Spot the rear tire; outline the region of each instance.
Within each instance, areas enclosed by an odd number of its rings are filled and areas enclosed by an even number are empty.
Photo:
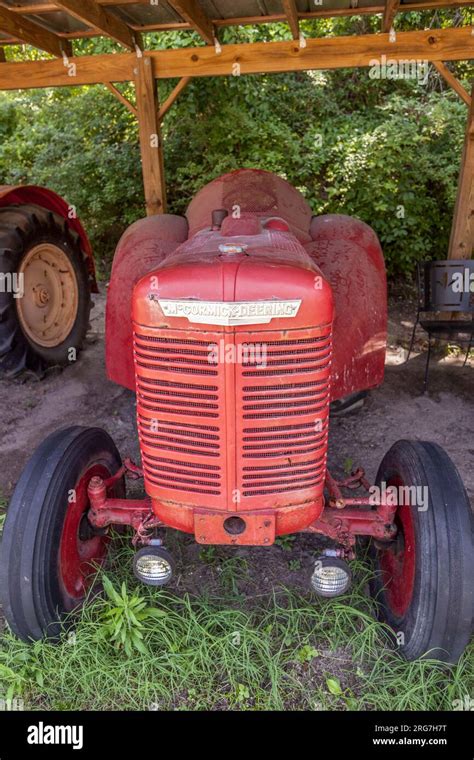
[[[60,620],[66,613],[81,605],[87,593],[94,570],[105,559],[108,538],[105,531],[95,531],[87,520],[88,501],[87,484],[95,474],[107,479],[121,467],[120,456],[110,436],[99,428],[77,427],[68,428],[52,434],[39,446],[27,464],[14,491],[6,516],[0,554],[0,598],[5,616],[12,631],[24,641],[39,639],[44,636],[57,637],[61,631]],[[123,496],[125,491],[122,479],[110,490],[108,495]]]
[[[471,634],[474,605],[474,585],[473,518],[469,500],[460,477],[454,465],[442,448],[433,443],[401,440],[394,444],[384,457],[377,475],[377,485],[419,487],[425,490],[418,492],[418,501],[412,497],[403,499],[398,508],[395,520],[399,530],[396,539],[385,546],[373,547],[376,573],[371,590],[379,605],[381,619],[390,625],[397,638],[401,654],[408,660],[426,656],[450,663],[456,662],[468,643]],[[423,510],[425,498],[428,509]]]
[[[39,206],[33,204],[0,208],[0,275],[24,275],[24,295],[19,298],[2,288],[0,292],[0,372],[13,377],[28,369],[41,375],[46,366],[56,365],[63,366],[75,360],[88,328],[91,303],[86,258],[80,246],[80,239],[63,218]]]

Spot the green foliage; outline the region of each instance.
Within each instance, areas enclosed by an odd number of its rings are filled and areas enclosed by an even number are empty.
[[[356,710],[358,707],[358,703],[350,689],[342,689],[339,679],[335,678],[329,678],[325,680],[327,688],[330,694],[345,702],[347,709],[352,710]]]
[[[0,653],[0,681],[6,689],[4,699],[11,700],[24,694],[30,684],[33,683],[41,689],[44,685],[44,675],[38,655],[41,645],[38,641],[33,645],[27,645],[22,642],[16,642],[15,651],[11,657],[7,656],[4,651]]]
[[[198,188],[222,173],[242,166],[273,170],[299,187],[316,213],[342,213],[355,215],[373,226],[380,238],[391,276],[412,274],[416,260],[446,255],[467,109],[455,94],[447,91],[438,74],[432,70],[425,85],[413,80],[371,80],[367,69],[350,70],[194,79],[163,121],[169,212],[182,214]],[[0,183],[34,183],[49,186],[74,204],[91,238],[101,273],[107,273],[115,245],[126,227],[144,214],[144,205],[137,130],[133,115],[102,86],[0,94]],[[358,17],[303,22],[307,36],[376,31],[377,19]],[[222,42],[288,39],[286,24],[261,25],[257,28],[222,29]],[[148,47],[183,47],[200,43],[193,33],[147,34]],[[112,52],[111,41],[84,40],[76,43],[81,53]],[[426,13],[405,14],[396,23],[406,30],[427,21]],[[467,84],[473,67],[465,63],[455,65],[456,74]],[[464,11],[440,12],[437,23],[444,25],[451,23],[453,12],[463,17]],[[159,83],[160,99],[164,100],[176,81]],[[133,84],[119,85],[127,98],[134,100]]]
[[[121,584],[120,594],[115,588],[111,580],[104,576],[103,583],[108,600],[106,607],[101,616],[101,624],[98,630],[98,636],[112,643],[115,648],[122,649],[130,657],[134,649],[143,654],[148,652],[143,640],[144,621],[150,618],[158,619],[166,616],[166,611],[148,606],[145,600],[136,593],[132,594],[128,593],[125,583]]]
[[[275,539],[275,544],[281,548],[286,551],[291,551],[293,547],[293,544],[295,540],[295,536],[291,534],[280,536]]]

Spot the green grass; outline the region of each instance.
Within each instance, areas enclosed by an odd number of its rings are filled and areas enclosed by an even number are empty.
[[[6,632],[0,643],[0,694],[23,697],[25,709],[71,710],[148,709],[211,710],[272,710],[276,709],[333,710],[453,710],[453,701],[474,694],[474,647],[468,649],[457,666],[450,668],[428,660],[406,663],[391,649],[387,630],[374,619],[374,605],[365,592],[369,571],[363,562],[352,563],[356,581],[350,594],[331,601],[300,594],[280,587],[244,600],[240,588],[247,571],[245,559],[230,556],[221,562],[212,552],[209,558],[218,566],[222,592],[209,596],[180,595],[136,585],[130,571],[131,549],[117,538],[118,549],[106,571],[117,592],[125,592],[121,602],[106,595],[95,596],[78,614],[71,616],[70,625],[58,644],[42,641],[29,647]],[[127,653],[120,636],[113,636],[110,621],[119,619],[122,607],[128,611],[123,615],[131,631],[139,631],[140,648]],[[152,616],[145,612],[138,621],[132,610],[158,609]]]

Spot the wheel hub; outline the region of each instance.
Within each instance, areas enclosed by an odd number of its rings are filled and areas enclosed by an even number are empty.
[[[35,303],[39,309],[47,305],[50,299],[50,295],[47,289],[43,285],[38,285],[31,290],[33,290]]]
[[[396,522],[398,530],[395,540],[380,552],[380,559],[388,600],[395,615],[401,618],[406,612],[410,604],[413,593],[415,573],[415,539],[413,522],[409,505],[402,505],[398,510],[396,517]]]
[[[29,340],[41,346],[51,348],[61,344],[72,330],[77,315],[79,296],[77,280],[72,263],[64,251],[59,247],[51,243],[41,243],[31,249],[21,262],[18,273],[23,280],[23,297],[16,299],[19,320],[23,331]]]
[[[91,478],[98,474],[109,478],[109,473],[100,465],[93,465],[81,477],[75,488],[75,500],[69,504],[65,519],[61,538],[59,556],[59,569],[63,586],[70,599],[79,599],[83,597],[88,587],[88,578],[96,567],[101,564],[105,556],[107,540],[106,531],[97,531],[90,524],[87,518],[89,503],[87,492],[87,486]]]

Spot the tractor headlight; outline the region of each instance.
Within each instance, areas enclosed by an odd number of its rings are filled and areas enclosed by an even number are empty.
[[[345,593],[351,585],[352,575],[348,565],[344,560],[334,557],[324,556],[316,559],[314,570],[311,579],[311,584],[314,591],[319,595],[325,597],[334,597]]]
[[[141,549],[135,554],[133,564],[134,574],[140,581],[148,585],[157,586],[166,585],[171,580],[173,573],[173,560],[171,555],[164,547],[149,545]]]

